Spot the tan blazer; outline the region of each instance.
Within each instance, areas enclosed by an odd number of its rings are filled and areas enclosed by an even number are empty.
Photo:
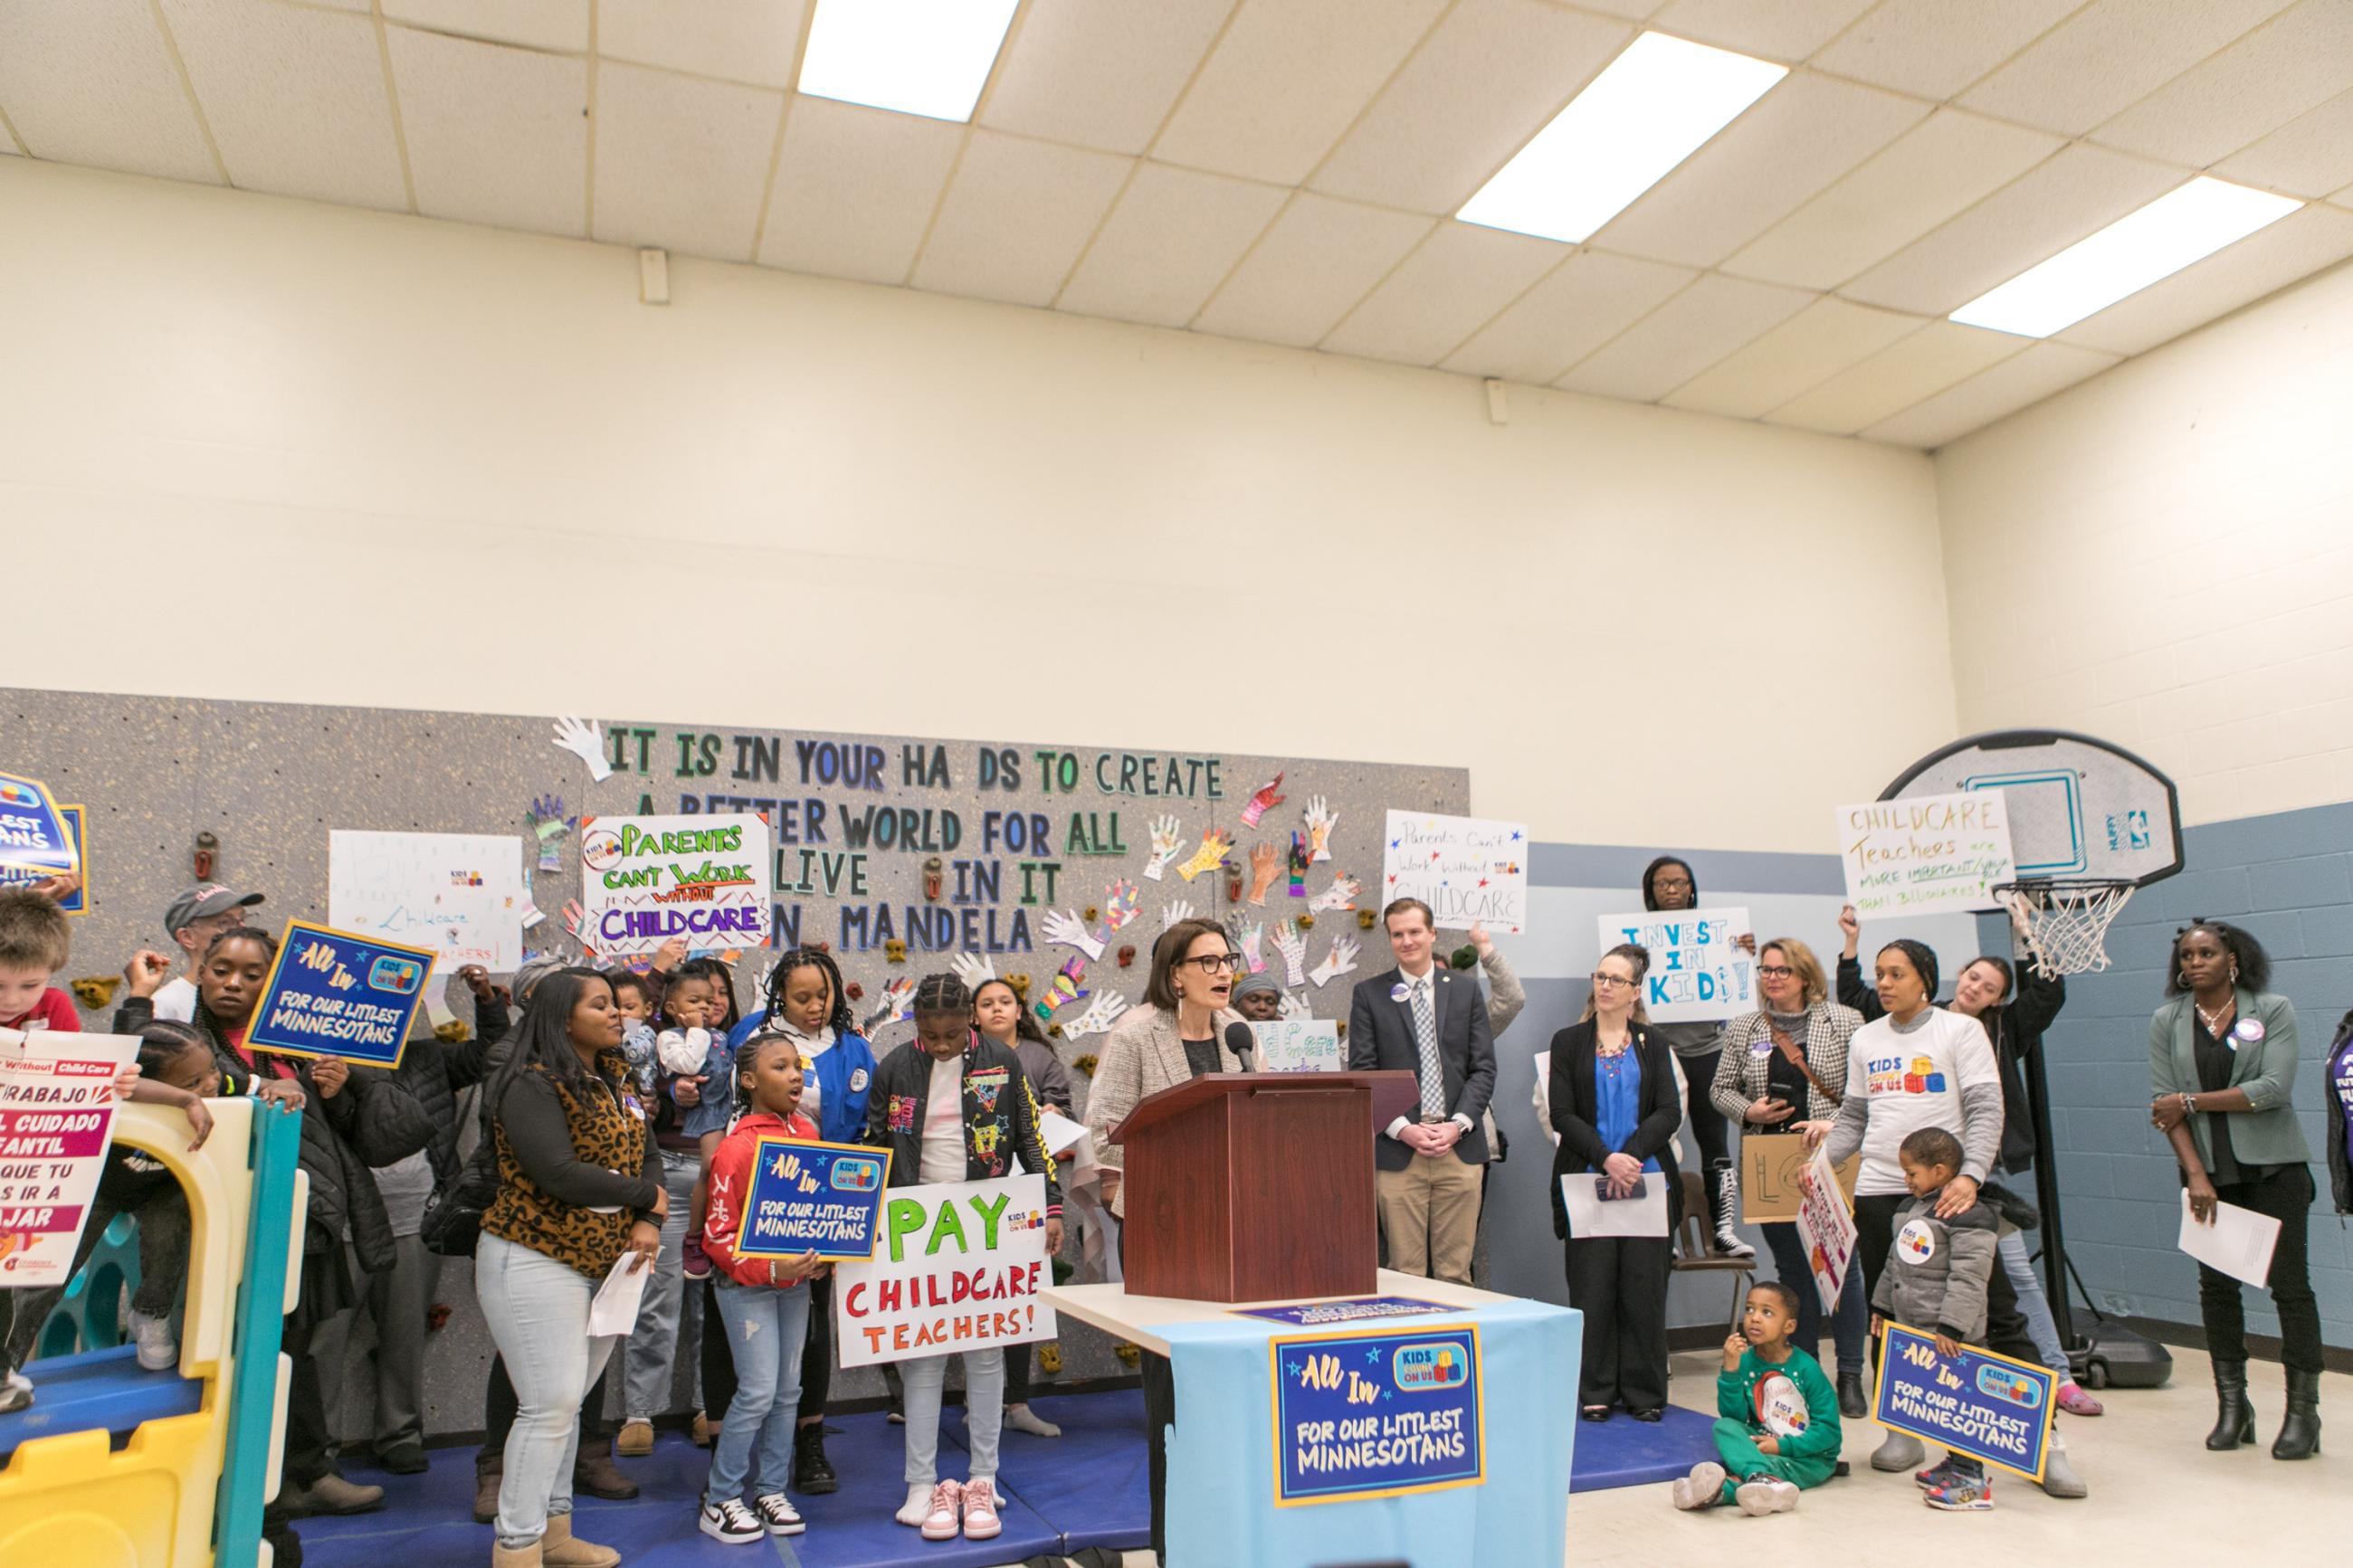
[[[1087,1121],[1098,1164],[1113,1171],[1123,1170],[1124,1152],[1109,1135],[1144,1098],[1190,1080],[1191,1073],[1174,1012],[1146,1005],[1129,1010],[1107,1035],[1089,1090]],[[1219,1071],[1244,1072],[1243,1063],[1223,1043],[1226,1026],[1240,1020],[1239,1013],[1227,1009],[1215,1015],[1213,1034],[1218,1042]],[[1124,1179],[1112,1206],[1115,1215],[1124,1216],[1125,1184]]]

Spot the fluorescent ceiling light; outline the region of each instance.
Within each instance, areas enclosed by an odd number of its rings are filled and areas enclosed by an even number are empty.
[[[818,0],[797,87],[804,93],[945,121],[967,121],[989,75],[1018,0]]]
[[[2031,337],[2046,337],[2269,225],[2302,205],[2300,201],[2200,175],[1952,312],[1950,321]]]
[[[1647,31],[1631,44],[1482,188],[1456,216],[1464,222],[1574,243],[1587,238],[1690,155],[1788,73],[1784,66]]]

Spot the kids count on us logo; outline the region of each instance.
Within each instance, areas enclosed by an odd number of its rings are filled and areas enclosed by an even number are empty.
[[[2042,1398],[2042,1384],[2031,1375],[1997,1363],[1987,1363],[1978,1367],[1976,1380],[1979,1393],[2031,1411],[2039,1408]]]
[[[1898,1093],[1912,1094],[1940,1094],[1947,1090],[1947,1078],[1927,1056],[1918,1056],[1906,1060],[1899,1058],[1881,1058],[1868,1064],[1867,1092],[1873,1096]]]
[[[375,958],[370,967],[367,983],[372,989],[394,994],[406,995],[413,994],[422,983],[426,970],[417,960],[385,953]]]
[[[1458,1345],[1448,1341],[1409,1342],[1396,1348],[1391,1358],[1395,1386],[1406,1393],[1431,1392],[1461,1386],[1469,1377],[1468,1363]]]
[[[844,1156],[834,1160],[829,1175],[830,1185],[836,1190],[860,1193],[875,1191],[882,1178],[880,1161],[865,1157]]]

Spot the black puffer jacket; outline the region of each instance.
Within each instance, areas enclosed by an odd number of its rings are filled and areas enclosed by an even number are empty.
[[[411,1039],[395,1079],[421,1106],[433,1125],[432,1141],[426,1146],[437,1184],[447,1184],[460,1169],[459,1096],[486,1079],[504,1055],[500,1047],[508,1029],[505,1005],[497,1003],[478,1006],[476,1037],[458,1045],[447,1045],[429,1035]]]
[[[1995,1051],[2003,1097],[2004,1116],[1998,1163],[2007,1171],[2024,1172],[2031,1166],[2038,1151],[2021,1063],[2042,1047],[2042,1037],[2066,1003],[2064,979],[2042,976],[2029,963],[2016,965],[2016,993],[2011,1001],[1979,1016]],[[1860,1012],[1867,1023],[1885,1015],[1875,990],[1863,981],[1859,958],[1841,957],[1837,964],[1837,1001]],[[1949,1007],[1949,1000],[1936,1005]]]

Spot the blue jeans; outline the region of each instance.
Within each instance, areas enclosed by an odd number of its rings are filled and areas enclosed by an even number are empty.
[[[742,1498],[747,1479],[754,1480],[756,1496],[786,1492],[791,1474],[800,1390],[800,1371],[812,1296],[806,1281],[788,1288],[748,1286],[723,1278],[714,1281],[717,1310],[733,1361],[738,1383],[715,1442],[705,1497],[707,1503]]]
[[[659,1252],[641,1300],[639,1313],[625,1351],[624,1417],[628,1420],[649,1420],[670,1409],[676,1352],[686,1332],[700,1318],[701,1292],[684,1289],[682,1247],[691,1214],[692,1189],[701,1171],[696,1152],[665,1150],[660,1153],[669,1205],[660,1230]],[[703,1410],[697,1357],[691,1388],[692,1408]]]
[[[2002,1235],[1998,1243],[1998,1258],[2010,1279],[2039,1358],[2065,1383],[2073,1381],[2071,1364],[2061,1343],[2053,1314],[2034,1267],[2022,1232],[2010,1231]]]
[[[598,1283],[553,1258],[485,1232],[479,1239],[474,1277],[483,1315],[514,1385],[519,1409],[505,1445],[496,1535],[501,1547],[521,1551],[542,1539],[548,1516],[573,1511],[572,1479],[578,1438],[578,1408],[589,1387],[601,1376],[619,1336],[588,1337],[586,1322]]]
[[[1822,1314],[1820,1296],[1799,1229],[1794,1222],[1762,1224],[1759,1227],[1774,1259],[1778,1279],[1791,1288],[1799,1297],[1797,1346],[1818,1359]],[[1869,1310],[1859,1254],[1852,1260],[1831,1325],[1835,1346],[1836,1371],[1860,1373],[1866,1364]]]

